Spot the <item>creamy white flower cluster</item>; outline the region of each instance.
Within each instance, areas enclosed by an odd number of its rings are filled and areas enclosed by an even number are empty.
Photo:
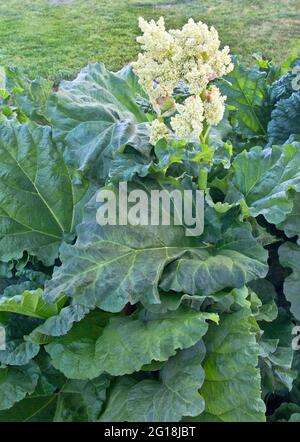
[[[155,145],[160,139],[169,137],[169,131],[167,127],[164,123],[157,119],[156,119],[151,123],[150,136],[150,144],[151,144]]]
[[[203,131],[204,123],[208,126],[215,125],[222,119],[224,112],[224,102],[227,97],[222,97],[218,88],[209,84],[213,80],[221,77],[233,69],[228,46],[220,51],[220,41],[216,29],[201,22],[196,23],[192,18],[179,30],[172,30],[166,31],[163,17],[156,22],[152,19],[149,23],[142,18],[139,19],[139,26],[144,34],[136,39],[141,45],[143,52],[138,55],[138,60],[132,64],[134,71],[139,77],[140,83],[148,94],[155,110],[159,114],[165,117],[166,105],[169,116],[177,112],[170,120],[171,127],[177,137],[187,139],[193,137],[199,137]],[[170,130],[160,121],[155,121],[150,125],[151,141],[154,145],[160,138],[164,138],[171,134]],[[190,95],[181,105],[172,100],[172,94],[181,79],[188,85]]]
[[[191,96],[186,99],[184,104],[177,104],[176,108],[178,112],[171,120],[171,126],[174,131],[181,139],[185,139],[189,138],[192,133],[199,137],[203,130],[204,110],[204,106],[202,101],[199,96]]]

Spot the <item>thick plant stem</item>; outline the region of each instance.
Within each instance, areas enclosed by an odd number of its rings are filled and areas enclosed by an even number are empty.
[[[205,130],[204,131],[203,135],[200,136],[200,140],[201,142],[204,146],[208,146],[209,144],[210,127],[211,126],[207,126]]]
[[[199,171],[198,180],[198,186],[199,190],[205,190],[207,187],[208,171],[206,169],[202,169]]]
[[[199,170],[198,181],[198,186],[199,190],[205,190],[207,187],[208,174],[208,170],[205,168],[203,168]],[[209,149],[209,138],[210,128],[208,125],[204,130],[200,137],[200,142],[202,146],[204,151]]]

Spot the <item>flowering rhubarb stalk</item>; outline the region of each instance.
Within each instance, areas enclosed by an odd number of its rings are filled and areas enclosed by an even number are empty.
[[[138,75],[140,84],[148,94],[157,116],[149,125],[150,139],[151,144],[155,145],[160,139],[178,139],[187,142],[200,142],[205,158],[212,162],[213,150],[209,145],[209,135],[210,127],[218,124],[222,119],[224,114],[226,97],[222,96],[219,89],[212,82],[230,72],[233,68],[228,45],[221,49],[217,30],[201,22],[196,23],[192,18],[180,29],[166,31],[164,20],[162,17],[156,22],[152,19],[149,23],[142,18],[139,19],[139,26],[144,34],[136,39],[141,44],[142,52],[132,64],[134,72]],[[181,80],[188,87],[188,94],[183,102],[176,102],[174,95],[174,90]],[[207,168],[200,168],[198,183],[200,188],[205,189],[207,184]]]

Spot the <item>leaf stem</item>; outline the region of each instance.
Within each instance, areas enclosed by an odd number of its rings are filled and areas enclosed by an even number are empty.
[[[207,187],[208,171],[206,167],[200,168],[198,178],[198,186],[199,190],[205,190]],[[200,143],[202,147],[204,152],[209,150],[209,142],[210,126],[205,126],[203,132],[200,136]],[[200,167],[201,167],[201,163],[200,162]]]

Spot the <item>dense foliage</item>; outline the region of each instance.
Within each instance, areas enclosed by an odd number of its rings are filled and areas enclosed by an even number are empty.
[[[102,64],[89,65],[72,81],[63,81],[57,89],[44,79],[29,80],[14,69],[4,69],[2,75],[0,137],[0,251],[1,265],[0,324],[5,328],[7,345],[0,353],[0,421],[262,421],[300,421],[300,351],[292,351],[293,327],[300,323],[300,222],[300,91],[293,90],[291,69],[298,61],[279,67],[258,56],[257,66],[247,70],[235,60],[235,69],[217,84],[227,98],[227,110],[222,122],[211,130],[209,157],[202,143],[183,145],[173,140],[160,140],[154,148],[149,142],[147,122],[154,120],[154,111],[131,68],[126,67],[117,73],[108,72]],[[158,185],[162,188],[191,189],[196,187],[200,170],[208,172],[204,233],[199,237],[185,237],[183,226],[100,226],[96,221],[97,201],[94,193],[104,185],[116,190],[119,181],[149,190]],[[180,100],[187,91],[179,88],[175,99]]]

